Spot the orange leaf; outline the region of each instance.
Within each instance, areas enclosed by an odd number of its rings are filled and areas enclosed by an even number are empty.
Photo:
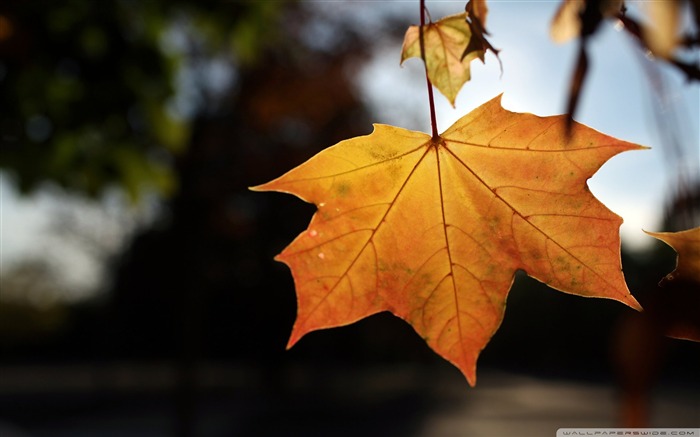
[[[661,283],[677,280],[681,280],[700,283],[700,226],[689,230],[677,232],[644,232],[664,242],[670,246],[678,253],[677,264],[675,270],[666,276]]]
[[[671,246],[678,253],[676,268],[672,272],[662,279],[659,285],[664,287],[663,295],[658,298],[656,304],[657,310],[663,317],[665,334],[670,337],[700,342],[700,226],[689,230],[678,232],[645,232]]]
[[[457,366],[473,386],[477,357],[502,322],[506,301],[516,270],[522,269],[531,276],[562,291],[583,296],[615,299],[639,310],[640,306],[628,291],[621,271],[619,228],[622,220],[595,199],[585,182],[607,159],[621,152],[642,147],[612,138],[576,123],[567,141],[565,116],[546,117],[508,112],[501,107],[499,96],[466,115],[435,140],[426,134],[378,124],[370,135],[345,140],[319,154],[284,175],[253,190],[288,192],[319,207],[307,229],[275,258],[291,267],[298,296],[298,315],[288,344],[289,348],[310,331],[349,324],[385,309],[407,321],[437,353]]]
[[[466,20],[466,13],[448,16],[424,26],[425,63],[430,81],[450,102],[454,107],[456,97],[462,87],[470,78],[469,62],[480,56],[483,52],[472,51],[462,58],[465,49],[469,43],[472,35],[470,28]],[[419,26],[410,26],[405,35],[402,50],[401,63],[410,58],[415,57],[421,58],[420,37],[420,31]]]

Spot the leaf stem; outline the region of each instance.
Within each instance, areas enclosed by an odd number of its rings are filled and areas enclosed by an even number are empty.
[[[432,134],[432,139],[436,141],[439,137],[437,125],[432,83],[431,82],[428,75],[428,70],[425,52],[424,32],[426,8],[425,7],[425,0],[420,0],[420,16],[419,39],[421,57],[424,63],[428,93],[430,111]]]

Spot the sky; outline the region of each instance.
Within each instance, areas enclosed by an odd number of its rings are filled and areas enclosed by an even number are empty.
[[[664,132],[655,122],[654,107],[661,108],[648,79],[644,66],[651,64],[626,34],[608,21],[589,44],[590,66],[576,120],[604,133],[628,141],[652,147],[648,150],[628,152],[614,157],[599,170],[589,182],[590,189],[606,206],[624,219],[621,231],[623,242],[629,249],[644,249],[654,242],[642,230],[660,231],[663,209],[675,188],[675,164],[668,165],[668,151],[661,140]],[[576,59],[577,41],[557,45],[549,38],[549,25],[559,3],[552,1],[506,1],[490,0],[487,26],[491,43],[500,50],[503,72],[493,54],[487,54],[485,65],[477,60],[472,62],[472,78],[462,89],[453,109],[444,97],[436,93],[436,107],[439,131],[443,131],[463,115],[501,93],[503,106],[509,110],[546,116],[564,113],[569,80]],[[59,259],[63,270],[73,274],[75,281],[89,281],[75,290],[86,289],[97,280],[99,266],[79,247],[57,247],[57,241],[50,238],[51,212],[57,203],[73,204],[103,219],[98,211],[104,204],[89,206],[79,200],[47,190],[30,197],[18,197],[6,175],[0,174],[0,215],[2,234],[0,249],[0,267],[4,269],[23,257],[46,253]],[[430,132],[427,94],[422,64],[418,59],[409,59],[400,67],[400,42],[390,45],[380,41],[374,49],[374,58],[359,75],[358,86],[364,98],[377,115],[374,121],[426,132]],[[662,75],[669,84],[663,96],[668,99],[668,108],[677,110],[682,118],[676,119],[667,111],[666,130],[671,122],[679,122],[679,136],[686,148],[684,164],[697,175],[700,167],[700,85],[687,83],[674,69],[662,68]],[[407,17],[406,26],[419,23],[417,2],[391,1],[317,2],[311,5],[356,20],[379,19],[381,11],[399,12]],[[426,1],[433,19],[463,11],[464,1]],[[124,235],[132,232],[137,223],[144,223],[149,213],[134,210],[132,217],[118,219],[119,223],[128,223]],[[113,209],[129,209],[127,200],[113,195],[105,202]],[[107,232],[113,240],[118,224],[106,221]],[[115,250],[120,246],[116,241],[108,244]],[[633,8],[641,5],[631,1]]]

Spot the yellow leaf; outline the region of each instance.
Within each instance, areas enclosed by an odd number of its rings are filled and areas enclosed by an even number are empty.
[[[589,192],[586,181],[610,156],[642,147],[615,139],[576,123],[567,137],[565,116],[545,117],[504,111],[496,97],[456,122],[436,140],[426,134],[378,124],[370,135],[348,139],[323,151],[281,177],[252,189],[290,193],[318,206],[309,226],[276,259],[288,265],[293,273],[298,301],[298,314],[289,342],[289,348],[310,331],[349,324],[380,311],[389,311],[410,323],[432,349],[459,368],[472,386],[475,382],[477,357],[502,322],[508,292],[518,269],[558,290],[582,296],[614,299],[639,310],[640,306],[627,289],[621,269],[619,227],[622,221]]]
[[[425,25],[423,31],[424,36],[425,60],[428,76],[431,82],[450,102],[454,107],[456,97],[464,83],[470,80],[469,62],[483,54],[483,51],[476,51],[469,53],[463,58],[462,57],[472,35],[466,19],[466,12],[442,18],[436,22]],[[402,51],[401,63],[410,58],[415,57],[421,58],[420,37],[420,26],[411,26],[405,34]]]

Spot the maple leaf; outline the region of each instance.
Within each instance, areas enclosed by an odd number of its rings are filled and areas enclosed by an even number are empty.
[[[645,232],[671,246],[677,253],[677,262],[674,271],[665,276],[659,284],[665,291],[666,296],[659,300],[657,312],[662,314],[664,329],[667,336],[700,342],[700,226],[689,230],[677,232]]]
[[[437,21],[424,25],[423,34],[425,53],[425,62],[428,76],[431,82],[450,102],[454,108],[456,97],[464,83],[470,80],[470,72],[469,63],[474,59],[481,56],[480,52],[474,51],[463,57],[463,53],[470,41],[472,34],[469,25],[466,20],[466,12],[445,17]],[[420,35],[420,26],[410,26],[405,35],[402,49],[401,64],[407,59],[414,57],[421,58]]]
[[[372,134],[345,140],[325,150],[284,175],[252,190],[287,192],[318,206],[308,228],[275,258],[291,267],[297,293],[298,311],[288,348],[310,331],[349,324],[372,314],[387,310],[411,324],[433,350],[459,368],[472,386],[476,382],[476,358],[502,322],[508,292],[518,269],[554,288],[575,295],[615,299],[639,310],[640,306],[628,291],[621,270],[619,228],[622,220],[592,196],[585,182],[610,156],[642,147],[615,139],[576,123],[568,140],[565,133],[566,116],[543,117],[503,110],[498,96],[460,119],[439,137],[377,123]]]
[[[676,268],[662,280],[662,284],[676,280],[682,280],[700,283],[700,227],[678,232],[644,232],[664,242],[673,248],[678,254]]]

